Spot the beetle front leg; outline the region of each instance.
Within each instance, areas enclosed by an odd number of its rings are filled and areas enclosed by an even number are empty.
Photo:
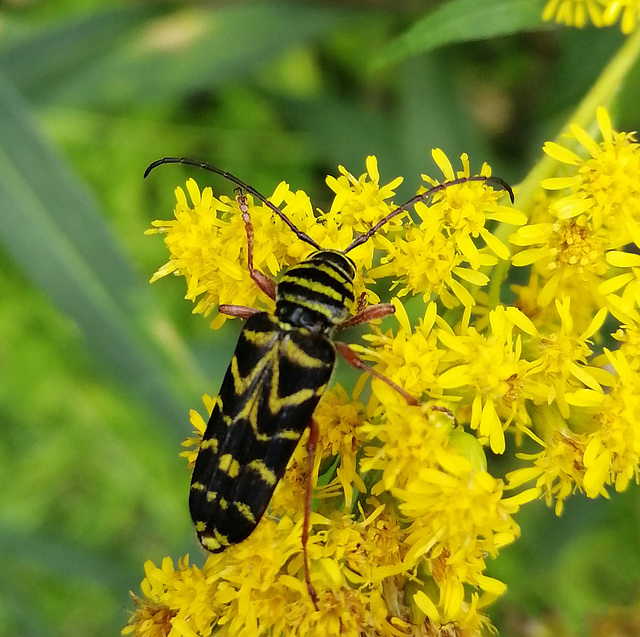
[[[337,326],[338,330],[344,329],[385,317],[395,313],[395,307],[389,303],[379,303],[381,304],[372,305],[359,310],[356,314]]]
[[[263,311],[257,308],[245,306],[234,305],[226,304],[221,304],[218,308],[219,313],[224,314],[228,316],[240,318],[244,320],[248,319],[255,314]]]
[[[254,268],[253,257],[254,233],[252,223],[249,215],[246,195],[239,192],[236,196],[236,200],[240,209],[244,223],[247,236],[248,252],[248,267],[251,278],[256,284],[266,295],[275,300],[276,283],[269,277],[258,270]]]

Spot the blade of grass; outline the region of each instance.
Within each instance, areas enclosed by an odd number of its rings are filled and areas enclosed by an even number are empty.
[[[171,355],[134,318],[135,309],[144,298],[150,314],[157,314],[146,286],[133,271],[105,223],[95,202],[40,134],[28,113],[29,109],[9,83],[0,77],[0,215],[3,231],[0,235],[0,242],[29,278],[52,299],[59,309],[76,321],[98,358],[98,366],[105,365],[160,416],[163,422],[175,426],[186,417],[185,389],[202,383],[193,376],[196,366],[179,370],[181,364],[170,360]],[[174,373],[182,379],[180,388],[171,382],[169,371],[171,363],[175,363]]]
[[[354,14],[351,10],[308,4],[274,2],[219,7],[195,6],[159,15],[157,10],[134,8],[120,9],[91,14],[70,25],[65,24],[14,43],[0,54],[0,69],[15,81],[27,99],[50,103],[55,102],[74,106],[105,105],[112,107],[172,100],[183,97],[186,92],[213,88],[231,80],[258,73],[267,61],[286,51],[334,30],[337,22]],[[95,37],[99,46],[90,46]]]
[[[132,5],[100,10],[50,25],[44,29],[40,27],[17,38],[0,51],[0,69],[28,101],[46,103],[53,93],[78,73],[90,72],[101,59],[123,45],[138,33],[149,20],[160,14],[159,8],[152,4],[130,4]]]

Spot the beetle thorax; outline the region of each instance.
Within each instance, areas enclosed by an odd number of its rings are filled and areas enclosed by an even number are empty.
[[[305,328],[315,332],[329,332],[332,328],[349,318],[354,301],[354,289],[353,282],[356,270],[353,261],[341,252],[332,250],[319,250],[300,263],[290,267],[283,276],[276,289],[276,315],[279,320],[296,328]]]

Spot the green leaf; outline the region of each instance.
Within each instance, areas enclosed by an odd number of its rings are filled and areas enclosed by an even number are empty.
[[[91,74],[105,57],[112,54],[133,38],[138,37],[145,24],[160,13],[157,7],[150,5],[132,5],[91,12],[74,19],[70,19],[29,32],[3,48],[0,52],[0,70],[28,101],[45,103],[77,75]]]
[[[0,76],[0,215],[2,223],[0,242],[29,278],[50,297],[57,307],[76,322],[97,355],[99,365],[108,367],[135,395],[144,400],[167,423],[177,427],[184,421],[186,410],[185,389],[196,384],[204,386],[194,367],[173,359],[169,347],[184,351],[185,347],[176,347],[172,339],[154,340],[147,325],[160,321],[147,285],[131,268],[90,194],[75,178],[63,161],[42,137],[28,114],[29,108],[6,80]],[[167,372],[171,369],[181,383],[173,383]]]
[[[339,21],[352,15],[349,10],[307,4],[274,2],[220,7],[196,6],[158,16],[156,10],[134,8],[120,9],[90,15],[70,25],[65,24],[48,32],[38,33],[7,48],[0,56],[0,68],[16,82],[27,99],[73,105],[107,105],[112,108],[182,98],[186,92],[212,88],[230,81],[258,73],[268,60],[335,29]]]
[[[447,44],[486,39],[497,36],[510,34],[525,30],[551,28],[548,23],[544,23],[541,18],[542,6],[540,0],[454,0],[443,5],[414,24],[409,30],[383,49],[373,61],[373,67],[378,68],[392,64],[414,55],[427,52]]]

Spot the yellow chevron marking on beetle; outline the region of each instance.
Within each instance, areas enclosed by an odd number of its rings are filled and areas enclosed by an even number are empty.
[[[260,402],[260,392],[255,392],[250,396],[249,396],[242,409],[234,418],[234,422],[238,422],[243,419],[245,419],[249,422],[254,434],[258,440],[269,440],[268,436],[259,433],[257,421],[258,419],[258,409]]]
[[[200,533],[206,530],[206,523],[201,521],[199,521],[195,523],[195,527],[197,532]]]
[[[199,491],[206,491],[206,487],[203,483],[199,482],[193,482],[190,487],[192,490]]]
[[[208,491],[206,497],[207,501],[210,502],[211,502],[217,499],[218,495],[219,494],[215,491]]]
[[[269,397],[269,407],[272,413],[276,413],[284,407],[299,405],[314,397],[317,393],[316,390],[310,389],[303,389],[284,397],[277,396],[277,388],[273,388]]]
[[[257,367],[259,373],[266,373],[266,367],[271,366],[271,374],[268,407],[272,414],[276,414],[284,407],[296,406],[324,392],[326,384],[316,389],[303,388],[299,391],[287,396],[281,397],[278,392],[280,373],[280,358],[285,355],[289,360],[303,368],[322,368],[325,363],[307,354],[287,337],[272,348],[251,373],[253,378]],[[260,432],[258,423],[259,417],[259,408],[261,401],[261,392],[256,389],[246,399],[242,408],[228,424],[232,424],[244,419],[248,421],[257,440],[261,442],[267,442],[274,438]],[[231,366],[236,391],[241,387],[250,385],[249,377],[242,379],[239,374],[237,363],[234,356]],[[300,433],[292,431],[290,439],[296,439],[300,438]],[[276,434],[275,438],[288,438]]]
[[[228,507],[228,502],[226,499],[222,498],[221,497],[218,501],[219,505],[221,509],[226,510]]]
[[[240,466],[237,460],[230,454],[223,454],[220,458],[219,462],[219,466],[220,470],[228,474],[231,478],[235,478],[238,475]]]
[[[262,460],[257,459],[252,461],[246,466],[250,469],[254,471],[259,474],[260,478],[270,486],[274,485],[277,481],[276,474],[270,469],[266,465]]]
[[[238,502],[234,502],[233,504],[241,515],[251,523],[254,524],[256,523],[256,519],[248,505],[244,503]]]
[[[279,361],[276,357],[274,361],[272,380],[269,395],[269,408],[272,414],[274,414],[281,410],[283,406],[289,406],[301,404],[315,395],[314,390],[305,388],[284,397],[280,397],[278,393],[280,372]]]
[[[325,362],[313,356],[308,354],[289,338],[284,340],[282,350],[288,359],[300,367],[309,368],[320,368],[326,366]]]
[[[269,365],[274,355],[275,348],[273,348],[266,352],[261,361],[252,368],[248,375],[244,377],[240,375],[237,358],[234,353],[231,362],[230,369],[234,383],[234,392],[239,396],[246,392],[255,381],[257,377],[261,375],[266,367]]]

